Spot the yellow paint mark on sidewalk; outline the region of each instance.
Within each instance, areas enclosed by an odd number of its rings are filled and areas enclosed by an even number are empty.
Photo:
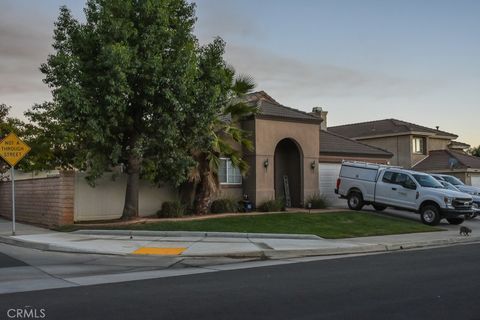
[[[178,248],[170,248],[150,247],[141,247],[139,248],[133,252],[133,254],[148,255],[179,255],[184,252],[187,248],[182,248],[184,247]]]

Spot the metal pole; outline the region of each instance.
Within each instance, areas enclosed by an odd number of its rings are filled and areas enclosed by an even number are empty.
[[[11,172],[12,190],[12,235],[15,236],[15,183],[14,170],[14,166],[11,167]]]

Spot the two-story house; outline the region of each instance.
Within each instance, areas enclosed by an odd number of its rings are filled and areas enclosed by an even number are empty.
[[[457,135],[437,129],[434,129],[411,123],[395,119],[387,119],[375,121],[329,127],[329,131],[342,135],[361,142],[387,150],[394,154],[390,164],[401,166],[405,168],[411,168],[428,156],[430,151],[435,150],[443,150],[448,149],[452,146],[467,148],[470,146],[463,144],[458,144],[452,140],[458,139]]]
[[[414,170],[455,175],[468,184],[480,186],[480,158],[470,156],[465,151],[470,145],[456,141],[458,135],[439,130],[439,126],[435,129],[395,119],[381,120],[330,127],[328,131],[345,136],[360,142],[387,150],[393,154],[390,164]]]

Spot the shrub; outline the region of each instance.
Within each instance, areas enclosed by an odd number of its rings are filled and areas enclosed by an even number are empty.
[[[239,208],[238,201],[235,200],[230,198],[221,198],[223,199],[218,199],[213,201],[211,205],[210,212],[213,213],[234,213],[239,211]]]
[[[186,210],[185,206],[179,201],[166,201],[162,203],[162,207],[160,211],[157,212],[157,216],[161,218],[170,218],[181,217],[185,214]]]
[[[310,195],[305,202],[305,207],[308,208],[308,203],[311,203],[311,209],[324,209],[328,207],[329,207],[329,203],[326,197],[322,194],[315,193],[317,194]]]
[[[266,212],[273,212],[284,211],[285,209],[285,204],[283,199],[281,197],[280,199],[270,200],[265,202],[259,206],[259,211]]]

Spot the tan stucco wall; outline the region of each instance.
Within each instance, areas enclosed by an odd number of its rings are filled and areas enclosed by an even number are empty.
[[[394,155],[390,160],[390,165],[401,166],[409,169],[412,165],[412,161],[411,152],[412,148],[411,137],[409,134],[404,136],[384,137],[380,138],[358,139],[358,141],[377,147],[381,148],[390,152]]]
[[[78,172],[75,176],[74,221],[110,220],[120,218],[123,210],[127,180],[127,176],[124,174],[118,175],[114,180],[113,173],[105,173],[101,178],[97,179],[96,184],[94,188],[89,185],[85,179],[85,173]],[[139,216],[146,216],[153,215],[160,209],[163,202],[177,199],[176,192],[172,187],[166,185],[159,187],[141,179],[139,194]]]
[[[426,137],[426,154],[414,154],[413,151],[412,140],[415,135],[405,135],[401,136],[385,137],[363,139],[357,139],[364,143],[384,149],[393,153],[394,155],[390,162],[393,165],[401,166],[405,168],[410,168],[428,156],[428,152],[432,150],[442,150],[446,149],[451,140]]]
[[[255,134],[255,152],[248,157],[255,169],[250,171],[249,176],[244,181],[244,187],[246,192],[257,205],[275,198],[274,175],[275,170],[274,157],[275,149],[278,143],[285,138],[289,138],[295,141],[301,149],[302,166],[301,170],[302,174],[303,186],[302,201],[310,195],[318,192],[318,165],[320,124],[312,123],[304,123],[274,120],[259,119],[255,119],[253,123],[245,125],[250,127],[254,126]],[[316,164],[315,169],[311,170],[311,164],[314,160]],[[264,161],[268,159],[269,165],[266,169],[264,166]]]
[[[428,151],[437,150],[444,150],[448,149],[448,146],[451,142],[452,141],[448,139],[428,138],[427,141],[427,149]]]

